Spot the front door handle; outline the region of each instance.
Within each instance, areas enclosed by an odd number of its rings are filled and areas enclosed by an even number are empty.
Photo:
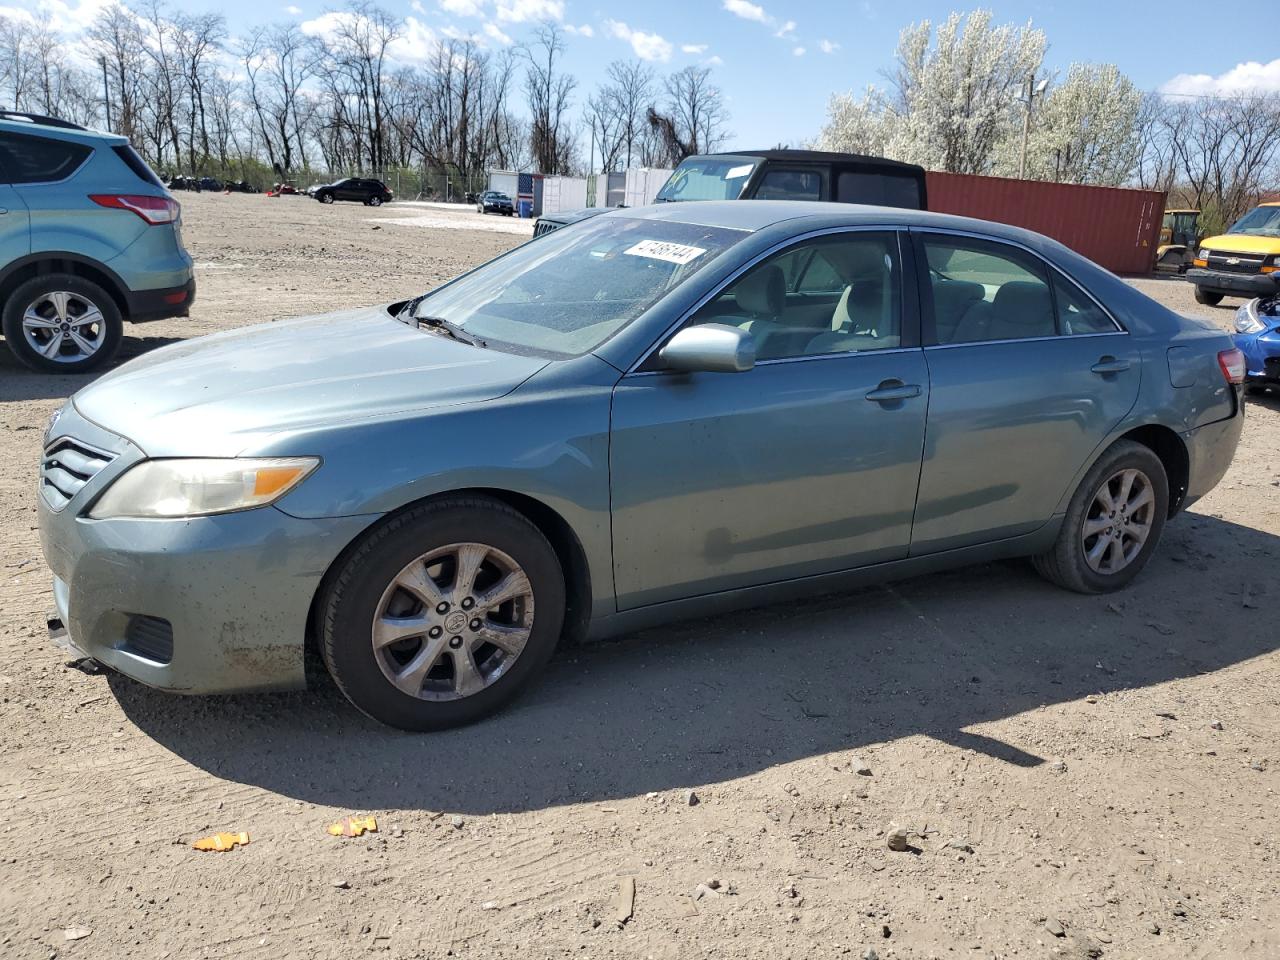
[[[8,213],[9,212],[7,208],[0,208],[0,215],[4,215]]]
[[[877,388],[868,392],[864,397],[869,401],[882,403],[903,400],[917,397],[921,395],[921,387],[916,384],[907,384],[897,379],[890,379],[881,382]]]
[[[1117,373],[1130,370],[1130,362],[1110,356],[1103,356],[1098,362],[1091,366],[1091,372],[1101,375]]]

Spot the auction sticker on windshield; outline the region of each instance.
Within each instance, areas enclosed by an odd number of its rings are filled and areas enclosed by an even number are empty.
[[[623,252],[628,255],[644,257],[668,262],[680,265],[688,264],[705,253],[706,249],[677,243],[652,240],[645,240],[637,243]]]

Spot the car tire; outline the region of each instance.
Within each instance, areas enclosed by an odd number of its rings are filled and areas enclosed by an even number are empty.
[[[1246,393],[1253,396],[1265,396],[1268,392],[1268,387],[1264,385],[1255,384],[1246,385]]]
[[[336,201],[332,193],[321,193],[317,195],[317,200],[323,204],[331,204]]]
[[[362,712],[380,722],[409,731],[435,731],[470,723],[492,714],[531,685],[556,648],[565,615],[565,585],[557,554],[545,537],[526,517],[499,501],[482,497],[450,497],[414,507],[377,526],[353,546],[331,580],[321,602],[320,649],[327,668],[339,689]],[[491,609],[484,607],[484,595],[523,590],[528,591]],[[476,568],[470,593],[460,571]],[[490,635],[509,649],[487,642]]]
[[[383,201],[381,197],[377,196],[373,196],[368,200],[368,204],[376,207],[382,205]]]
[[[11,351],[24,365],[39,372],[72,374],[89,372],[110,361],[118,351],[123,334],[123,319],[120,309],[110,294],[98,284],[79,276],[65,273],[50,273],[27,280],[13,291],[4,305],[0,326]],[[88,319],[91,311],[96,311],[97,322]],[[58,346],[51,345],[56,336]]]
[[[1107,449],[1084,477],[1070,502],[1056,541],[1052,549],[1032,558],[1034,566],[1044,578],[1064,588],[1080,593],[1095,594],[1116,591],[1130,583],[1148,562],[1157,545],[1168,515],[1168,481],[1162,462],[1150,448],[1132,441],[1120,440]],[[1108,498],[1115,509],[1108,511],[1106,505]]]
[[[1197,303],[1205,305],[1214,306],[1218,305],[1224,298],[1224,294],[1209,291],[1199,286],[1195,286],[1195,299]]]

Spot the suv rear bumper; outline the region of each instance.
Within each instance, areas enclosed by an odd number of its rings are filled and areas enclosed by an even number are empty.
[[[124,291],[127,307],[127,320],[136,323],[178,317],[189,316],[191,303],[195,300],[196,288],[195,280],[193,276],[182,286],[150,290]]]

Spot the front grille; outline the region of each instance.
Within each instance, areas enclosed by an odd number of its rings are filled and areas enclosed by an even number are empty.
[[[71,438],[65,437],[55,441],[46,449],[41,463],[40,476],[40,486],[43,495],[52,509],[61,510],[85,485],[114,459],[114,455],[97,450]]]
[[[173,651],[173,632],[171,623],[165,619],[142,615],[132,615],[126,625],[124,648],[129,652],[160,664],[167,664],[172,661]]]
[[[1251,274],[1258,274],[1265,262],[1265,256],[1224,253],[1210,251],[1207,260],[1208,268],[1232,273]]]
[[[561,227],[563,225],[543,219],[539,219],[535,224],[534,235],[536,237],[552,232]]]

